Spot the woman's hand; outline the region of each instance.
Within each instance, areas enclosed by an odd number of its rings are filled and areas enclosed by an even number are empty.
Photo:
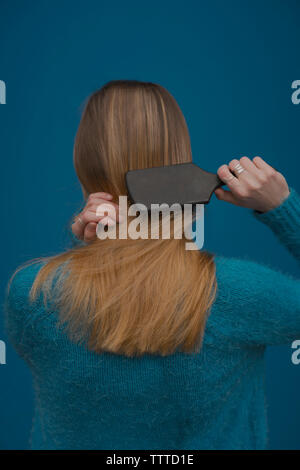
[[[288,185],[283,175],[277,171],[258,156],[254,157],[252,161],[247,157],[243,156],[240,160],[234,159],[227,165],[225,164],[220,167],[217,172],[219,177],[228,187],[230,191],[218,187],[215,192],[217,198],[233,204],[262,212],[266,212],[279,206],[288,196],[290,192]]]
[[[72,225],[72,231],[76,238],[83,240],[87,243],[91,242],[97,238],[96,231],[97,225],[100,221],[103,225],[111,226],[120,221],[121,217],[119,214],[119,206],[111,201],[113,197],[111,194],[101,192],[95,193],[89,195],[86,205],[81,213],[77,215],[73,224]],[[100,210],[103,216],[97,215],[97,210]]]

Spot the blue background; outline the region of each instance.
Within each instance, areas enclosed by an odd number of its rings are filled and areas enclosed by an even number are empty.
[[[7,83],[7,105],[0,105],[1,204],[1,227],[2,249],[0,275],[2,299],[9,276],[17,266],[31,258],[52,254],[64,249],[68,242],[67,229],[70,219],[82,203],[80,188],[72,164],[72,147],[83,101],[91,92],[111,79],[134,79],[157,82],[167,88],[177,100],[186,118],[190,130],[194,161],[209,171],[216,171],[219,166],[235,157],[260,155],[284,174],[290,186],[300,190],[298,175],[300,169],[299,144],[300,107],[291,103],[291,82],[300,78],[299,44],[300,40],[300,2],[296,0],[222,1],[113,1],[2,1],[0,5],[0,79]],[[213,197],[205,216],[205,249],[228,256],[245,257],[266,263],[298,276],[300,271],[295,262],[267,228],[252,218],[249,211],[220,201]],[[274,449],[300,449],[300,404],[299,400],[300,366],[291,364],[291,347],[269,348],[267,356],[268,411],[270,428],[270,447]],[[0,367],[0,449],[27,449],[33,410],[33,397],[30,373],[7,343],[7,364]],[[5,333],[0,329],[0,339],[6,340]]]

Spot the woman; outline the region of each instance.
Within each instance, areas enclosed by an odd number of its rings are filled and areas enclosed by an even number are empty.
[[[73,225],[73,232],[85,242],[66,252],[20,269],[13,277],[7,299],[7,327],[11,340],[32,371],[36,402],[31,447],[36,449],[265,449],[267,433],[264,388],[264,352],[267,345],[289,343],[300,336],[300,280],[253,261],[217,256],[202,250],[185,251],[185,239],[99,239],[95,234],[99,204],[105,204],[108,216],[101,222],[107,226],[119,221],[113,214],[119,195],[126,195],[125,172],[132,169],[188,162],[192,159],[188,130],[183,116],[175,100],[163,87],[152,83],[133,81],[114,81],[108,83],[88,99],[77,133],[74,150],[74,165],[88,203]],[[214,192],[219,199],[250,209],[255,219],[269,226],[280,242],[300,261],[300,199],[295,189],[289,187],[284,177],[259,157],[251,159],[244,157],[219,167],[218,174],[230,190],[219,189]]]

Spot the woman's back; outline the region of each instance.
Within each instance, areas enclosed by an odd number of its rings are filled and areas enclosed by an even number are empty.
[[[11,340],[32,371],[36,396],[36,406],[31,445],[35,449],[249,449],[266,448],[266,426],[264,388],[264,353],[266,345],[289,343],[300,336],[300,281],[264,265],[251,261],[215,256],[218,292],[207,321],[202,347],[198,353],[191,354],[179,352],[166,356],[146,354],[140,357],[130,357],[109,353],[98,354],[89,350],[83,345],[72,343],[61,327],[57,328],[58,313],[45,311],[41,297],[33,305],[28,302],[29,291],[40,268],[39,264],[28,266],[17,273],[12,282],[7,301],[7,328]],[[300,263],[300,197],[292,188],[289,197],[278,207],[264,214],[252,212],[256,218],[269,226],[278,238]]]

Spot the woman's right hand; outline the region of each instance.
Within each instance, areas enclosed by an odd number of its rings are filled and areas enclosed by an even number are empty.
[[[228,187],[230,191],[218,188],[214,191],[218,199],[240,206],[249,208],[264,213],[277,207],[289,196],[290,192],[288,185],[283,175],[268,164],[260,157],[256,156],[252,161],[249,158],[244,156],[240,160],[234,159],[227,165],[225,164],[219,167],[217,173],[220,178]]]
[[[103,225],[111,226],[120,221],[121,217],[119,213],[119,206],[111,201],[113,197],[110,193],[99,192],[90,194],[87,200],[87,202],[83,210],[76,216],[73,224],[72,225],[72,231],[76,238],[83,240],[87,243],[94,241],[97,237],[96,232],[97,225],[100,221]],[[101,212],[106,215],[99,216],[99,206],[101,206]]]

